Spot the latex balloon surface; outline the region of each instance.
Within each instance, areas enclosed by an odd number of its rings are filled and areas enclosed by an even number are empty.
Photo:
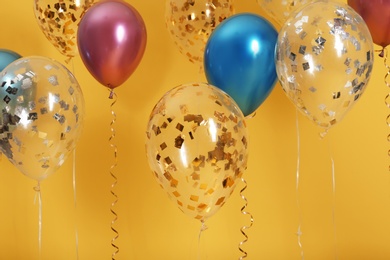
[[[21,55],[11,50],[5,49],[0,49],[0,72],[11,63],[20,58],[21,58]]]
[[[269,15],[281,26],[283,26],[285,22],[293,12],[304,6],[306,4],[315,1],[313,0],[257,0],[257,2],[263,9]]]
[[[80,23],[78,33],[78,45],[81,57],[84,64],[91,74],[103,85],[112,89],[122,85],[132,74],[138,66],[143,56],[146,45],[146,28],[142,18],[136,9],[126,2],[119,0],[101,1],[91,7],[83,17]]]
[[[203,221],[216,213],[228,199],[246,168],[248,152],[248,136],[243,114],[233,100],[221,90],[205,83],[192,83],[181,85],[167,92],[160,100],[152,111],[147,128],[146,148],[149,165],[161,187],[166,191],[170,198],[179,208],[185,214],[196,219]]]
[[[34,0],[34,14],[40,28],[47,38],[60,53],[70,58],[74,57],[78,54],[77,39],[77,35],[78,25],[83,15],[89,7],[91,7],[95,0]]]
[[[84,101],[81,89],[73,75],[61,64],[53,60],[42,57],[25,57],[12,63],[3,70],[0,75],[0,151],[27,177],[40,181],[52,174],[62,165],[75,146],[81,134],[82,124],[84,116]]]
[[[245,116],[252,114],[265,100],[273,90],[277,77],[274,58],[274,53],[278,35],[272,24],[262,17],[255,14],[245,13],[240,13],[229,18],[219,25],[214,31],[207,42],[204,59],[204,70],[209,83],[221,89],[231,96],[239,106]]]
[[[202,67],[205,46],[210,35],[215,28],[224,20],[234,14],[233,0],[166,0],[165,20],[167,28],[175,43],[178,47],[181,53],[187,57],[189,61],[199,64]]]
[[[288,97],[303,114],[326,131],[332,126],[340,122],[346,114],[361,97],[368,84],[373,66],[373,43],[368,28],[360,16],[350,6],[338,2],[324,1],[317,1],[305,7],[291,17],[282,28],[279,35],[276,56],[277,71],[282,87]]]
[[[390,44],[390,0],[348,0],[348,4],[358,13],[362,16],[369,29],[374,42],[375,43],[383,47],[385,47]]]

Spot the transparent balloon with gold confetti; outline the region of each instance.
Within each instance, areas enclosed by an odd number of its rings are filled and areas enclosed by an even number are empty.
[[[222,207],[233,192],[247,166],[248,150],[248,135],[244,117],[238,106],[227,94],[213,86],[206,83],[190,83],[178,86],[167,92],[156,105],[151,113],[147,128],[146,149],[149,165],[160,186],[166,191],[169,197],[183,213],[203,222],[214,214]]]
[[[36,20],[40,28],[47,38],[59,52],[70,59],[74,57],[78,54],[77,39],[77,28],[82,16],[94,2],[94,0],[34,0],[34,12]]]
[[[203,59],[205,46],[210,35],[215,28],[224,20],[234,14],[233,0],[166,0],[165,18],[166,26],[175,43],[178,47],[180,52],[187,57],[190,62],[197,64],[203,69]]]

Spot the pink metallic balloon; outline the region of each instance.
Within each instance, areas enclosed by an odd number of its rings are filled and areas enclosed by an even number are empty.
[[[108,0],[99,2],[88,9],[80,22],[78,30],[78,46],[80,55],[84,64],[89,71],[100,83],[109,88],[113,89],[123,84],[131,75],[135,71],[143,56],[145,50],[147,37],[145,24],[141,16],[136,9],[129,4],[121,0]]]
[[[355,11],[361,15],[368,27],[372,36],[374,43],[383,47],[383,48],[390,44],[390,0],[348,0],[348,3]]]

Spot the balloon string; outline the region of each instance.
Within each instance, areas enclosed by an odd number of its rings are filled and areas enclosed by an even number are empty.
[[[34,200],[34,204],[36,203],[37,197],[38,199],[38,255],[40,260],[42,258],[41,254],[42,250],[42,197],[40,187],[40,181],[38,181],[37,184],[37,186],[33,187],[34,191],[36,192]]]
[[[332,218],[334,233],[334,239],[335,255],[335,259],[338,259],[337,244],[337,237],[336,218],[336,208],[335,210],[336,204],[336,186],[335,169],[335,165],[332,152],[330,137],[329,138],[328,143],[329,147],[329,151],[331,163],[332,171],[332,191],[333,197],[332,204]]]
[[[79,258],[79,241],[78,236],[77,217],[77,207],[76,180],[76,147],[73,151],[73,157],[72,174],[73,194],[74,199],[75,217],[75,233],[76,253],[76,260],[80,259]],[[74,60],[71,58],[72,71],[73,75],[75,75]]]
[[[201,235],[203,232],[203,231],[207,230],[208,227],[207,226],[204,221],[203,219],[201,222],[201,225],[198,237],[198,260],[202,259],[201,258]]]
[[[76,149],[74,149],[73,152],[73,165],[72,169],[73,175],[73,191],[74,203],[75,213],[76,211],[75,218],[75,233],[76,251],[76,259],[78,260],[79,258],[79,244],[78,237],[77,218],[77,203],[76,184]]]
[[[245,232],[245,230],[250,228],[253,226],[254,220],[253,215],[244,209],[246,209],[248,205],[248,201],[246,197],[243,194],[247,187],[247,183],[244,178],[241,178],[241,180],[244,184],[244,186],[240,191],[240,195],[241,197],[245,202],[244,206],[241,209],[241,213],[245,215],[249,215],[250,219],[250,225],[248,226],[242,226],[240,230],[245,239],[240,242],[238,247],[239,251],[243,254],[239,259],[241,260],[247,257],[247,255],[248,255],[246,251],[242,249],[242,245],[248,241],[248,236]]]
[[[114,126],[114,125],[116,121],[116,115],[113,109],[113,107],[117,101],[117,96],[111,88],[109,98],[114,100],[111,104],[110,109],[111,107],[112,120],[110,124],[111,135],[109,139],[109,143],[114,152],[114,163],[111,165],[110,170],[110,174],[114,181],[111,186],[111,190],[110,191],[114,198],[115,198],[111,205],[110,211],[114,216],[113,220],[111,222],[111,229],[115,234],[111,241],[111,245],[115,250],[112,254],[112,259],[114,260],[116,255],[119,253],[119,248],[115,243],[119,236],[119,232],[114,228],[114,225],[118,218],[118,217],[117,213],[113,209],[115,205],[116,205],[118,201],[118,197],[116,193],[115,194],[114,189],[117,184],[117,178],[113,170],[117,165],[118,160],[117,155],[117,145],[112,141],[114,140],[116,136],[116,132]]]
[[[298,212],[298,229],[296,235],[297,233],[298,244],[300,249],[301,259],[303,260],[304,258],[304,253],[302,244],[301,240],[302,234],[301,225],[302,227],[302,215],[300,203],[299,189],[300,175],[300,157],[301,153],[300,140],[300,132],[298,116],[298,109],[296,109],[296,122],[297,142],[297,159],[296,180],[296,201]]]
[[[390,84],[388,81],[388,77],[390,74],[390,67],[388,64],[388,53],[387,48],[383,48],[380,53],[379,56],[384,58],[384,65],[387,70],[385,75],[384,78],[384,82],[387,87],[390,88]],[[390,93],[388,93],[385,97],[385,106],[386,104],[387,108],[390,108],[390,103],[389,101],[390,97]],[[386,118],[386,122],[389,128],[390,126],[390,114],[388,114]],[[390,134],[388,134],[387,137],[387,141],[390,142]],[[388,156],[390,156],[390,148],[388,151]],[[389,166],[389,172],[390,170],[390,164]]]

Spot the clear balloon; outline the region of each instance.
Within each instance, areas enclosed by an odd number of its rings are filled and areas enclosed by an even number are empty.
[[[210,35],[215,28],[224,20],[234,14],[234,10],[232,0],[166,0],[165,20],[167,28],[175,43],[178,47],[180,52],[187,57],[189,61],[198,64],[203,68],[203,58],[205,46]]]
[[[315,1],[313,0],[257,0],[257,2],[264,11],[271,17],[281,26],[282,26],[292,13],[302,7],[306,4]]]
[[[113,89],[121,85],[128,79],[138,66],[143,56],[146,45],[146,28],[142,18],[136,9],[126,2],[119,0],[113,0],[111,1],[101,1],[91,7],[83,17],[79,25],[78,36],[78,45],[81,57],[84,64],[91,74],[103,85],[111,89]]]
[[[53,60],[42,57],[26,57],[13,62],[0,73],[0,107],[1,111],[0,118],[0,151],[27,177],[40,181],[52,174],[61,166],[75,147],[77,141],[80,137],[84,115],[84,101],[82,92],[79,85],[73,75],[61,64]]]
[[[207,43],[204,56],[204,70],[209,83],[221,89],[231,96],[239,106],[245,116],[252,114],[264,101],[269,95],[273,89],[277,78],[274,59],[274,53],[277,40],[278,34],[274,27],[266,20],[262,17],[254,14],[242,13],[230,17],[218,26],[211,35]]]
[[[373,45],[370,33],[365,23],[359,15],[349,6],[338,2],[324,1],[318,1],[304,7],[290,17],[280,31],[276,51],[276,66],[279,79],[284,90],[288,97],[303,114],[323,129],[324,133],[332,126],[341,121],[345,115],[360,98],[364,92],[368,84],[373,66]]]
[[[224,204],[232,193],[238,181],[246,169],[248,152],[248,135],[244,117],[237,105],[229,96],[217,88],[205,83],[193,83],[181,85],[167,92],[160,100],[152,111],[147,128],[146,148],[149,165],[161,187],[167,192],[169,197],[179,208],[183,213],[200,221],[204,221],[218,211]]]
[[[362,16],[369,29],[374,42],[375,43],[383,47],[383,48],[390,44],[390,0],[369,0],[371,1],[363,0],[348,0],[348,4],[358,13]]]
[[[0,49],[0,72],[11,63],[20,58],[21,58],[21,55],[11,50],[4,49]]]
[[[88,8],[92,6],[95,0],[34,0],[34,11],[36,19],[40,28],[47,38],[60,53],[70,58],[74,57],[78,54],[77,41],[77,29],[81,18]]]

